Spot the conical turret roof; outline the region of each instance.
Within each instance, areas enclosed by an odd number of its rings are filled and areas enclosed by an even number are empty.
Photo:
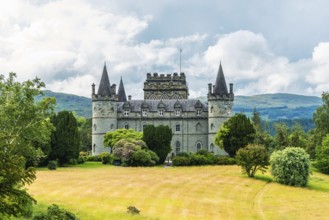
[[[126,102],[127,100],[125,91],[122,79],[122,78],[121,76],[118,92],[118,101],[121,102]]]
[[[104,64],[103,72],[102,75],[98,90],[98,93],[97,94],[101,96],[110,96],[111,94],[111,93],[110,83],[107,71],[106,64]]]
[[[221,63],[220,64],[216,80],[214,91],[215,94],[228,94],[227,86],[226,83]]]

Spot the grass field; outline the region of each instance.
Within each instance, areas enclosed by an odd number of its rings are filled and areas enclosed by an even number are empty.
[[[256,179],[251,179],[242,175],[239,166],[215,166],[167,168],[162,167],[146,168],[128,168],[109,166],[90,162],[75,167],[61,168],[55,171],[41,170],[37,171],[37,180],[29,187],[29,191],[38,201],[37,209],[41,210],[50,204],[55,203],[78,215],[82,219],[187,219],[311,219],[329,219],[329,176],[313,172],[309,185],[305,188],[284,186],[273,182],[269,174],[261,175],[256,175]],[[126,213],[127,206],[136,206],[142,213],[138,216],[133,216]]]

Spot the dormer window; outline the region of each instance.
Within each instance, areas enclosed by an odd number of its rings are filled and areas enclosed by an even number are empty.
[[[163,110],[159,110],[159,115],[162,116],[164,115],[164,111]]]
[[[148,110],[144,109],[142,111],[142,116],[147,116],[147,111]]]
[[[129,116],[129,111],[127,110],[124,111],[124,116]]]
[[[180,116],[180,110],[175,110],[175,114],[176,116]]]
[[[198,115],[196,116],[201,116],[201,110],[197,109],[196,114]]]

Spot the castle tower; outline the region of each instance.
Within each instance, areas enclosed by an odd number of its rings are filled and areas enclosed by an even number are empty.
[[[118,92],[118,102],[127,102],[126,94],[125,91],[122,79],[122,78],[121,76]]]
[[[95,84],[92,85],[92,155],[97,155],[103,152],[110,152],[111,148],[105,148],[103,144],[103,136],[109,131],[114,131],[117,127],[117,108],[116,101],[118,98],[115,90],[116,86],[114,83],[111,87],[107,71],[106,64],[104,64],[102,75],[97,94],[95,92]]]
[[[218,130],[222,125],[232,114],[233,103],[234,99],[233,86],[232,82],[230,85],[230,91],[228,92],[226,83],[224,75],[221,64],[220,64],[215,84],[214,87],[212,84],[208,84],[208,130],[209,134],[208,135],[208,139],[209,151],[221,155],[227,155],[226,152],[215,145],[214,140],[216,134]]]

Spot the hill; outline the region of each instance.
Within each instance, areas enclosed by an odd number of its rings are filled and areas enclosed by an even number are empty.
[[[312,118],[313,111],[323,103],[320,97],[280,93],[274,94],[265,94],[250,96],[235,96],[234,111],[236,113],[242,112],[249,116],[250,116],[254,109],[254,107],[260,112],[263,119],[273,120],[307,118]],[[50,97],[56,97],[57,103],[56,111],[68,110],[69,111],[75,111],[80,116],[90,118],[92,114],[91,100],[90,98],[62,93],[57,93],[47,90],[45,91],[45,96]],[[199,99],[206,101],[206,97],[200,97]]]

